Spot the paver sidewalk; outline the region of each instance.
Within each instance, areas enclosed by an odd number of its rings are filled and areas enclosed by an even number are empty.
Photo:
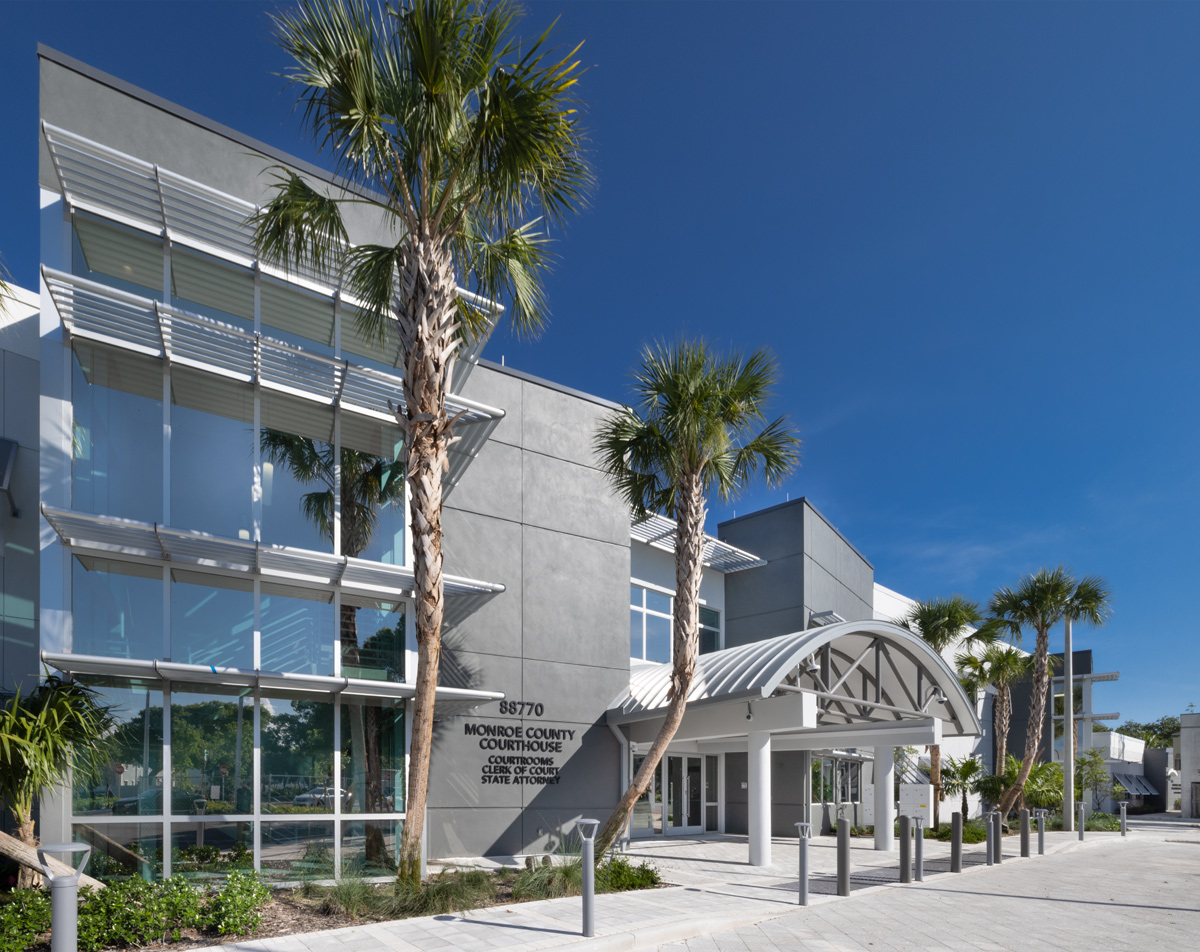
[[[767,938],[773,921],[809,921],[816,911],[851,903],[870,920],[876,906],[903,909],[922,894],[987,893],[997,875],[1005,882],[1033,881],[1049,872],[1049,858],[1017,859],[1018,838],[1005,838],[1005,862],[999,867],[984,866],[983,844],[964,847],[965,874],[937,873],[939,866],[948,870],[948,844],[926,841],[926,885],[896,887],[898,855],[873,851],[868,840],[852,841],[852,897],[846,901],[833,895],[836,862],[835,839],[821,836],[810,843],[812,878],[810,909],[798,910],[796,889],[797,841],[778,838],[773,845],[775,865],[756,869],[746,865],[746,840],[743,836],[641,842],[629,853],[631,859],[648,858],[675,887],[596,897],[596,938],[584,939],[580,934],[581,904],[579,897],[498,906],[465,914],[410,919],[258,940],[247,940],[213,948],[212,952],[438,952],[492,952],[530,952],[565,947],[592,952],[655,948],[685,941],[688,949],[718,949],[702,937],[759,934],[765,948],[798,947],[795,932],[773,933],[782,946]],[[1172,837],[1200,843],[1200,829],[1176,824],[1132,828],[1129,842],[1121,842],[1118,834],[1088,834],[1083,844],[1072,833],[1047,833],[1047,853],[1055,855],[1054,867],[1092,869],[1079,850],[1100,855],[1136,844],[1145,849]],[[864,948],[868,945],[821,945],[815,948]],[[1191,844],[1189,857],[1200,863],[1200,850]],[[920,942],[895,948],[925,948]]]

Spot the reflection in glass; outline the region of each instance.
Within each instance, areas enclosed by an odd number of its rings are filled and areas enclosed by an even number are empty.
[[[298,588],[289,588],[263,583],[261,588],[260,611],[261,633],[261,668],[266,671],[332,675],[334,639],[333,609],[328,593]]]
[[[73,772],[73,813],[78,816],[111,815],[154,815],[162,813],[163,704],[161,691],[143,682],[121,679],[115,683],[85,678],[80,680],[99,694],[98,701],[110,709],[115,721],[109,763],[93,772],[80,768]]]
[[[650,785],[645,794],[635,802],[632,814],[631,831],[636,834],[657,834],[662,832],[661,813],[661,795],[658,781],[659,769],[652,776]],[[646,759],[640,755],[633,758],[633,776],[637,775]]]
[[[333,785],[333,704],[312,699],[272,696],[262,700],[262,751],[260,800],[263,813],[275,815],[308,814],[332,814],[338,794]]]
[[[120,658],[154,659],[162,657],[163,642],[162,621],[163,581],[160,567],[77,556],[72,561],[72,653]]]
[[[644,641],[643,622],[644,616],[642,612],[630,609],[630,658],[644,659]]]
[[[124,363],[105,348],[80,347],[73,351],[72,507],[78,510],[151,522],[162,521],[163,410],[161,400],[152,398],[151,393],[162,394],[161,369],[156,360],[150,374],[135,360]]]
[[[262,829],[262,845],[260,861],[261,877],[266,881],[276,885],[297,881],[334,879],[334,826],[332,821],[308,822],[276,822],[264,823]]]
[[[94,824],[78,823],[73,825],[73,840],[91,845],[92,851],[86,873],[102,881],[127,879],[137,875],[148,881],[160,879],[162,874],[162,825],[157,823],[138,823]]]
[[[250,540],[252,527],[251,518],[253,427],[244,420],[225,417],[175,404],[172,408],[171,465],[171,525],[190,530],[198,530],[226,538]],[[216,393],[218,388],[210,387],[210,392]]]
[[[218,695],[172,691],[170,712],[172,797],[171,814],[176,815],[236,814],[252,812],[252,794],[249,787],[252,776],[253,726],[253,697],[246,695],[222,694]]]
[[[405,673],[406,622],[403,604],[390,603],[344,595],[342,600],[340,641],[342,654],[342,674],[347,677],[403,682]]]
[[[649,610],[669,615],[671,612],[671,597],[663,593],[647,589],[645,607]]]
[[[98,283],[140,296],[161,300],[163,284],[163,246],[160,240],[117,224],[76,214],[73,221],[71,273]]]
[[[663,663],[671,662],[671,623],[670,619],[648,614],[645,616],[646,632],[646,651],[645,660]]]
[[[681,757],[669,756],[667,760],[667,806],[668,812],[667,825],[673,828],[684,825],[683,814],[684,793],[683,786],[683,763]]]
[[[377,877],[394,877],[396,873],[396,852],[403,828],[403,819],[388,820],[348,821],[342,824],[342,856],[343,872],[352,871],[364,876]]]
[[[237,822],[213,822],[173,823],[171,827],[172,855],[172,874],[198,880],[223,880],[234,870],[253,870],[253,821]]]
[[[171,660],[184,663],[243,668],[253,668],[253,633],[254,623],[253,584],[249,579],[228,577],[173,570],[171,592]]]
[[[345,813],[383,813],[404,812],[404,713],[402,701],[388,699],[362,698],[341,705],[342,776],[346,791]]]
[[[263,505],[263,541],[272,545],[292,546],[317,551],[332,552],[332,447],[327,443],[264,429],[261,438],[263,457],[262,497]]]

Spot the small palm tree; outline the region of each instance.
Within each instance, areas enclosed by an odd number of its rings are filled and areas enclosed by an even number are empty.
[[[996,745],[995,773],[1001,773],[1007,757],[1007,741],[1011,720],[1011,691],[1012,685],[1027,678],[1032,668],[1032,658],[1015,647],[998,643],[987,647],[980,656],[962,652],[954,658],[960,671],[969,672],[964,680],[964,688],[969,684],[973,695],[987,686],[995,687],[996,693],[992,706],[993,730]]]
[[[718,356],[702,341],[647,347],[634,383],[638,406],[613,413],[602,422],[592,442],[601,467],[637,518],[659,511],[675,519],[676,592],[673,606],[672,676],[665,722],[632,782],[598,836],[596,855],[600,858],[625,825],[635,802],[645,793],[662,756],[682,721],[695,670],[698,647],[698,612],[708,498],[715,493],[723,500],[733,498],[760,471],[769,485],[778,485],[796,466],[798,442],[782,416],[764,426],[766,404],[777,376],[773,359],[761,349],[744,360],[738,355]]]
[[[490,319],[457,292],[461,284],[490,300],[506,299],[516,329],[534,333],[545,319],[541,277],[549,259],[544,223],[559,224],[580,204],[592,180],[582,156],[580,105],[574,98],[579,62],[548,50],[546,33],[524,45],[511,35],[519,14],[516,5],[459,0],[403,0],[387,6],[364,0],[301,0],[295,10],[273,16],[278,43],[294,63],[287,76],[298,87],[304,125],[316,144],[330,155],[336,172],[363,190],[354,194],[325,194],[285,168],[271,198],[254,218],[257,253],[271,263],[340,272],[343,289],[366,305],[356,317],[360,331],[382,341],[394,333],[403,354],[403,404],[395,416],[405,434],[415,572],[415,618],[418,653],[408,780],[407,814],[400,851],[400,878],[416,883],[419,872],[444,606],[442,551],[442,483],[455,423],[445,410],[455,363],[463,342],[478,340]],[[344,209],[357,216],[363,209],[382,220],[383,243],[349,247]]]
[[[950,757],[943,766],[942,776],[945,793],[949,796],[961,795],[961,814],[964,823],[969,817],[968,795],[979,792],[979,782],[983,775],[983,766],[978,757],[969,756],[958,759]]]
[[[989,604],[989,612],[1018,639],[1023,629],[1032,629],[1037,636],[1033,660],[1032,687],[1026,746],[1020,770],[1013,785],[1000,800],[999,808],[1004,814],[1011,810],[1026,782],[1040,748],[1050,679],[1049,629],[1067,617],[1083,622],[1098,625],[1106,620],[1111,610],[1109,604],[1110,591],[1105,581],[1097,577],[1087,577],[1077,581],[1063,565],[1053,569],[1043,569],[1022,579],[1015,588],[1002,588],[996,591]]]
[[[940,654],[961,643],[969,636],[974,637],[985,621],[977,603],[956,594],[948,597],[916,602],[907,614],[896,620],[896,624],[919,635],[927,644]],[[943,795],[941,771],[941,747],[930,744],[930,779],[934,789],[934,812],[933,829],[940,830],[940,805]]]
[[[0,707],[0,736],[7,740],[0,744],[0,801],[6,802],[16,820],[18,840],[30,847],[37,846],[32,807],[43,789],[63,782],[75,765],[84,770],[96,769],[103,762],[113,718],[108,708],[99,703],[96,692],[77,683],[49,676],[27,696],[15,695]],[[22,865],[18,881],[19,888],[30,888],[40,883],[40,873]]]

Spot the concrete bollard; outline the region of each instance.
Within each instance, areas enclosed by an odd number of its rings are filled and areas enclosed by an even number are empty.
[[[1019,810],[1020,824],[1020,856],[1027,859],[1030,855],[1030,812],[1027,808]]]
[[[923,869],[923,830],[924,816],[914,816],[915,826],[914,857],[915,868],[914,877],[916,882],[924,882]]]
[[[798,829],[799,847],[799,905],[804,906],[809,905],[809,867],[808,840],[811,833],[812,823],[798,822],[794,824]]]
[[[1037,816],[1038,836],[1038,855],[1044,855],[1045,851],[1045,826],[1048,810],[1044,809],[1040,809],[1036,811]]]
[[[839,897],[848,897],[850,893],[850,822],[846,819],[840,818],[838,822],[837,837],[837,888]]]
[[[952,814],[951,861],[951,873],[962,873],[963,824],[964,819],[961,813],[956,812]]]
[[[595,937],[594,849],[594,839],[599,826],[599,821],[594,819],[579,819],[578,827],[582,841],[582,933],[584,937]]]
[[[902,814],[899,818],[900,858],[900,875],[899,882],[907,884],[912,881],[911,848],[912,844],[911,831],[911,817]]]
[[[1085,826],[1085,803],[1082,801],[1077,802],[1078,818],[1078,838],[1080,841],[1084,840]]]
[[[1122,838],[1126,837],[1127,829],[1127,812],[1128,801],[1120,801],[1120,830]]]
[[[995,811],[993,815],[994,816],[995,834],[993,841],[995,863],[998,865],[1002,863],[1003,857],[1003,848],[1002,844],[1003,830],[1003,816],[999,811]]]
[[[83,843],[43,845],[36,850],[38,858],[51,891],[51,952],[78,952],[78,881],[90,857],[91,847]],[[53,874],[45,857],[46,853],[84,854],[73,876]]]
[[[985,842],[986,864],[991,867],[995,862],[993,841],[995,834],[995,829],[993,821],[994,811],[985,814],[984,818],[985,822],[985,830],[986,838]]]

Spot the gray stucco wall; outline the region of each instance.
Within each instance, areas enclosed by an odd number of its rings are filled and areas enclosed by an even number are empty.
[[[873,615],[873,568],[827,520],[804,497],[719,524],[718,537],[768,560],[768,565],[729,575],[726,579],[726,647],[731,647],[807,629],[812,614],[833,610],[847,620],[871,619]]]
[[[507,699],[545,704],[543,717],[501,716],[498,703],[438,723],[431,773],[429,839],[431,856],[505,855],[553,848],[564,827],[568,834],[581,815],[607,816],[617,801],[619,746],[602,719],[609,703],[628,683],[628,631],[629,533],[627,513],[593,465],[589,437],[608,406],[483,364],[475,370],[463,394],[506,411],[506,417],[447,501],[444,519],[446,571],[503,583],[507,588],[444,638],[442,683],[504,691]],[[576,732],[555,758],[561,779],[557,785],[483,785],[482,772],[490,753],[480,749],[479,738],[463,733],[467,724],[532,728],[545,727]]]

